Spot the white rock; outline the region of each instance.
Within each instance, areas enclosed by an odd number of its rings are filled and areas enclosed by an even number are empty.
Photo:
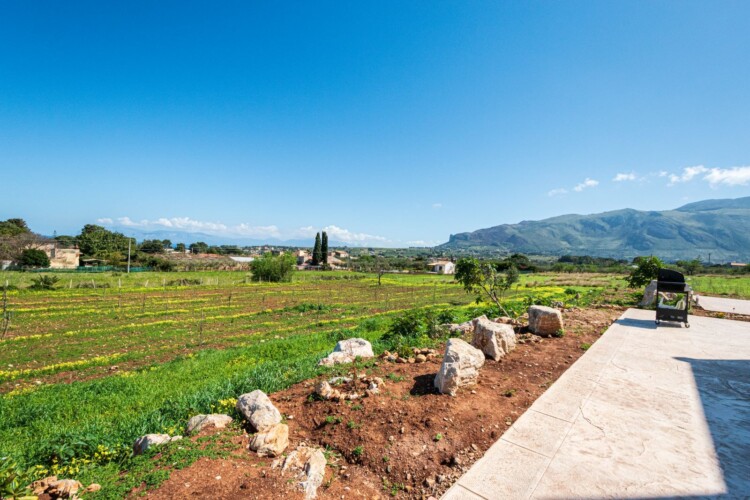
[[[182,439],[182,436],[170,436],[167,434],[148,434],[138,438],[133,445],[133,455],[140,455],[153,446],[157,446]]]
[[[471,320],[470,321],[470,322],[472,326],[472,330],[476,327],[477,323],[483,320],[487,320],[488,319],[485,314]]]
[[[197,432],[208,426],[213,426],[218,429],[224,428],[233,421],[232,417],[224,414],[210,414],[206,415],[200,414],[202,415],[197,415],[190,418],[187,424],[187,433],[190,434]]]
[[[563,321],[561,312],[553,308],[542,306],[534,305],[528,308],[529,322],[529,329],[535,334],[548,337],[555,334],[563,329]]]
[[[641,307],[647,307],[651,306],[655,303],[656,299],[657,291],[657,280],[652,280],[645,288],[643,297],[639,305]]]
[[[338,342],[335,347],[333,352],[319,362],[320,365],[331,366],[336,364],[349,363],[353,362],[357,357],[366,358],[370,358],[374,357],[371,343],[365,339],[357,338],[343,340]]]
[[[253,392],[241,395],[237,401],[236,408],[245,419],[258,431],[262,431],[271,426],[280,423],[282,418],[280,413],[265,393],[259,390]]]
[[[279,456],[285,450],[288,445],[288,439],[289,431],[287,425],[279,423],[266,428],[265,430],[254,435],[250,443],[249,448],[254,451],[260,456],[273,457]]]
[[[485,319],[480,319],[475,326],[472,342],[473,346],[479,349],[490,358],[497,361],[515,348],[516,344],[516,336],[512,326],[505,324],[498,323]]]
[[[319,365],[326,366],[332,366],[338,364],[345,364],[354,362],[355,357],[349,354],[342,352],[333,352],[326,357],[320,360]]]
[[[334,349],[334,352],[342,352],[350,355],[356,357],[369,358],[374,357],[372,346],[370,342],[364,339],[358,338],[352,338],[350,339],[342,340],[337,343]]]
[[[319,449],[312,448],[305,446],[300,446],[288,455],[284,461],[282,469],[282,474],[291,471],[296,472],[296,476],[299,481],[298,486],[305,494],[305,500],[316,499],[318,487],[322,484],[325,474],[326,460],[323,452]]]
[[[461,339],[453,338],[448,341],[442,365],[434,381],[435,386],[441,393],[455,396],[458,388],[470,385],[475,384],[478,378],[479,370],[485,361],[484,353]]]

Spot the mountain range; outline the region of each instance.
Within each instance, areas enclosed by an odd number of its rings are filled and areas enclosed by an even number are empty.
[[[657,211],[644,211],[625,209],[589,215],[568,214],[537,221],[525,221],[515,224],[504,224],[484,229],[451,235],[449,241],[437,247],[446,250],[463,250],[517,252],[540,255],[585,255],[629,259],[641,255],[655,255],[668,260],[700,258],[714,262],[745,261],[750,260],[750,197],[708,200],[688,204],[673,210]]]

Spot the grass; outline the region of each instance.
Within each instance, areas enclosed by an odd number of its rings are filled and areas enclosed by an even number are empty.
[[[188,418],[199,413],[232,410],[235,397],[258,388],[270,394],[323,373],[345,374],[351,367],[322,368],[316,364],[342,338],[361,337],[371,341],[377,353],[398,347],[384,337],[393,318],[417,307],[446,313],[459,322],[492,311],[443,276],[387,275],[379,287],[374,277],[349,273],[298,273],[291,284],[246,283],[244,272],[179,273],[180,278],[203,280],[204,286],[152,286],[153,281],[175,279],[175,274],[144,273],[129,276],[93,275],[94,283],[110,283],[110,288],[65,288],[52,291],[33,291],[22,287],[28,273],[7,273],[21,289],[8,292],[12,321],[8,335],[0,343],[0,457],[10,456],[22,467],[56,472],[104,486],[97,497],[118,498],[138,484],[157,485],[166,475],[159,465],[149,468],[147,458],[130,458],[130,448],[136,437],[148,433],[182,434]],[[506,305],[521,313],[528,304],[571,299],[563,287],[536,285],[510,293]],[[169,448],[176,464],[187,463],[203,452],[185,448],[190,440],[182,440],[183,445]],[[599,299],[602,289],[582,288],[580,303]],[[424,336],[408,340],[416,345],[433,346],[441,341]],[[359,370],[372,366],[373,360],[359,363]],[[61,275],[61,281],[88,277]],[[361,447],[351,452],[355,458],[365,452]],[[389,374],[390,381],[404,380],[396,374]],[[347,425],[353,430],[358,424],[352,420]]]

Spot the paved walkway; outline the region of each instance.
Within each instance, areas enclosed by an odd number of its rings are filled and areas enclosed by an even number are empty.
[[[630,309],[535,403],[442,498],[449,499],[584,498],[646,498],[705,497],[750,498],[750,323],[691,316],[689,329],[666,323],[656,328],[653,311]]]
[[[750,300],[745,300],[725,298],[701,296],[698,296],[698,303],[703,309],[711,311],[737,314],[750,315]]]

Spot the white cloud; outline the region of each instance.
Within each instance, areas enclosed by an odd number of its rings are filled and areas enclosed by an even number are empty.
[[[334,225],[330,225],[323,228],[323,231],[326,231],[330,239],[334,239],[348,243],[382,242],[388,242],[387,238],[380,236],[363,233],[356,233],[343,228],[338,227]]]
[[[596,187],[599,183],[597,180],[589,179],[591,178],[586,178],[583,182],[577,185],[573,188],[575,192],[580,192],[584,190],[584,189]]]
[[[99,218],[98,222],[109,226],[147,230],[155,230],[166,229],[189,233],[200,232],[216,236],[237,237],[247,237],[257,239],[278,239],[283,240],[297,238],[313,238],[318,231],[326,231],[331,240],[360,245],[392,243],[386,237],[353,231],[333,225],[329,225],[319,230],[312,226],[301,227],[294,231],[287,232],[274,225],[261,225],[255,226],[244,223],[229,225],[220,222],[200,221],[186,217],[147,219],[135,221],[125,215],[116,219],[108,218]]]
[[[442,242],[437,241],[415,240],[411,241],[407,241],[406,244],[411,247],[432,247],[437,245]]]
[[[678,183],[691,181],[695,177],[708,171],[706,167],[702,165],[696,165],[698,166],[685,167],[681,175],[673,174],[669,175],[669,187]]]
[[[726,169],[715,168],[711,168],[708,174],[702,178],[706,181],[713,187],[723,184],[731,186],[746,185],[750,182],[750,166],[743,166],[741,167],[734,167]]]
[[[638,178],[637,177],[634,173],[630,172],[632,173],[618,173],[613,179],[614,182],[630,181],[634,181]]]
[[[561,188],[558,188],[548,191],[547,196],[552,197],[568,193],[567,189]]]
[[[669,175],[670,174],[666,171],[659,171],[656,175],[659,177],[665,177]]]
[[[433,203],[432,206],[432,208],[437,210],[438,209],[442,208],[442,203]]]

